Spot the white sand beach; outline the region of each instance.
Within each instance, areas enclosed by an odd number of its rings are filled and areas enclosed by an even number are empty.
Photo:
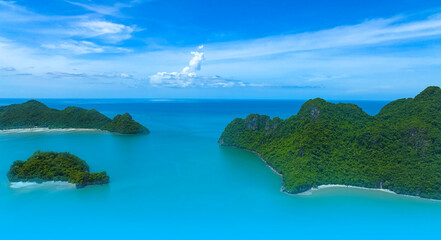
[[[7,134],[27,133],[41,133],[60,132],[100,132],[103,130],[96,129],[76,128],[56,128],[52,129],[48,128],[24,128],[22,129],[14,129],[0,130],[0,133]]]
[[[380,191],[389,193],[393,194],[397,194],[396,193],[390,190],[377,188],[370,188],[355,186],[348,185],[332,184],[328,184],[326,185],[320,185],[316,188],[313,188],[307,191],[297,194],[295,195],[309,195],[313,194],[314,191],[317,191],[321,189],[330,188],[346,188],[359,189],[376,191]]]
[[[34,182],[25,182],[19,181],[21,182],[11,182],[9,185],[10,188],[15,189],[27,189],[25,190],[40,189],[49,188],[57,190],[68,189],[75,189],[77,185],[64,181],[48,181],[40,183]]]

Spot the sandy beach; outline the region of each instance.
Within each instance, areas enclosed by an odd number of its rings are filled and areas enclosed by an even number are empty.
[[[320,185],[316,188],[311,188],[310,190],[300,193],[294,195],[309,195],[313,194],[314,191],[317,191],[321,189],[332,188],[347,188],[358,189],[367,190],[380,191],[389,193],[394,194],[398,194],[390,190],[378,188],[371,188],[355,186],[348,185],[334,184],[327,184],[325,185]]]
[[[271,170],[279,176],[281,177],[282,181],[282,185],[280,189],[281,192],[286,194],[288,195],[292,195],[305,196],[312,195],[313,193],[322,189],[331,188],[345,188],[358,189],[374,191],[379,191],[388,193],[396,195],[404,196],[413,198],[429,200],[434,201],[441,201],[441,200],[432,199],[424,198],[417,196],[402,194],[398,194],[392,191],[387,189],[377,188],[371,188],[355,186],[348,185],[334,184],[330,184],[320,185],[316,188],[312,188],[304,192],[300,193],[290,193],[285,190],[283,180],[283,175],[278,172],[270,165],[268,163],[258,152],[233,146],[229,146],[227,147],[231,147],[248,151],[253,153],[257,155]]]
[[[40,183],[34,182],[25,182],[22,181],[18,182],[13,182],[9,183],[9,187],[13,189],[24,189],[29,190],[38,189],[49,188],[58,190],[65,189],[75,189],[77,185],[64,181],[48,181]]]
[[[24,128],[22,129],[14,129],[0,130],[0,133],[8,134],[25,133],[38,133],[57,132],[101,132],[102,130],[97,129],[77,128],[53,128],[55,129],[47,128]]]

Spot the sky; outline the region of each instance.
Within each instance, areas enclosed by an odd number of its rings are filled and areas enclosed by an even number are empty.
[[[428,86],[441,86],[441,2],[420,0],[333,0],[271,0],[144,0],[116,1],[66,0],[12,1],[0,0],[0,98],[203,98],[226,99],[306,99],[319,97],[331,100],[390,100],[414,96]]]

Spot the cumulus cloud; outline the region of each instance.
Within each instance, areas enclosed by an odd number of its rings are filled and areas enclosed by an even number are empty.
[[[190,52],[193,56],[187,65],[179,72],[159,72],[149,77],[151,85],[157,87],[185,88],[188,87],[228,87],[245,86],[250,85],[240,81],[232,80],[228,80],[223,78],[219,76],[214,76],[208,77],[204,76],[200,76],[196,73],[201,70],[201,67],[204,60],[204,53],[202,50],[204,46],[202,45],[197,48],[199,50]]]

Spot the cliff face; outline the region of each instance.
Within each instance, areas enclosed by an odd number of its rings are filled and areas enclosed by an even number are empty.
[[[57,128],[84,128],[104,130],[117,133],[128,134],[135,134],[144,133],[148,134],[150,130],[133,120],[131,116],[127,113],[123,115],[118,115],[112,120],[104,115],[93,109],[89,110],[77,107],[67,107],[66,109],[62,110],[51,109],[42,103],[35,100],[31,100],[22,104],[16,104],[0,107],[0,129],[34,128],[34,127]]]
[[[375,116],[369,116],[354,104],[333,104],[320,99],[309,100],[301,108],[297,114],[285,120],[277,118],[271,119],[267,116],[254,114],[250,115],[245,119],[235,119],[226,128],[219,140],[220,145],[231,146],[259,152],[274,169],[283,174],[284,187],[287,192],[298,193],[323,184],[341,184],[375,188],[383,187],[399,193],[441,199],[441,89],[437,87],[429,87],[413,99],[401,99],[388,104]]]

